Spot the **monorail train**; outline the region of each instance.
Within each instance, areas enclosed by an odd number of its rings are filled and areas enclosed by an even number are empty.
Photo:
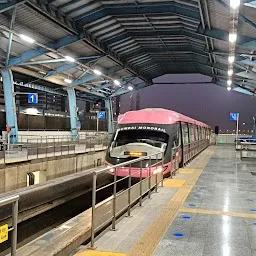
[[[211,131],[209,126],[199,121],[173,111],[164,109],[153,108],[149,109],[144,109],[136,111],[131,111],[119,116],[117,128],[112,138],[106,154],[106,165],[111,166],[131,160],[137,157],[153,155],[154,153],[161,152],[163,153],[142,161],[142,171],[140,175],[141,163],[135,163],[131,165],[131,169],[124,167],[115,169],[116,176],[128,176],[130,171],[132,177],[147,177],[149,174],[149,163],[157,165],[162,160],[163,166],[162,170],[162,164],[155,167],[155,171],[160,170],[165,174],[171,171],[173,157],[177,157],[180,166],[189,161],[193,156],[201,151],[208,146],[210,138]],[[110,169],[111,174],[115,170]]]

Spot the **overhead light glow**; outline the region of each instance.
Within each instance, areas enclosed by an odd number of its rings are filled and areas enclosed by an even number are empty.
[[[227,79],[227,85],[230,86],[231,86],[232,82],[233,81],[229,79],[228,81]]]
[[[118,80],[114,80],[114,84],[118,86],[120,86],[120,82]]]
[[[130,90],[133,90],[133,87],[132,86],[128,86],[129,91]]]
[[[227,90],[230,91],[231,89],[230,85],[229,87],[228,85]]]
[[[98,70],[94,69],[93,71],[95,74],[100,76],[101,74],[102,76],[102,72]]]
[[[233,63],[235,59],[235,57],[233,56],[229,56],[228,58],[228,62],[231,63]]]
[[[70,62],[75,62],[75,59],[69,56],[65,56],[65,59]]]
[[[233,70],[231,69],[228,70],[228,74],[230,77],[233,73]]]
[[[234,9],[238,8],[240,5],[240,0],[230,0],[230,6]]]
[[[233,43],[237,40],[237,34],[235,33],[230,33],[229,36],[229,40],[232,44]]]
[[[27,42],[32,44],[33,43],[36,41],[34,39],[27,36],[23,34],[21,34],[19,35],[21,39]]]
[[[38,110],[35,108],[27,108],[26,111],[27,114],[32,115],[37,115],[38,114]]]
[[[70,79],[66,79],[68,78],[64,79],[64,83],[65,82],[69,84],[73,83],[72,82],[72,80]]]

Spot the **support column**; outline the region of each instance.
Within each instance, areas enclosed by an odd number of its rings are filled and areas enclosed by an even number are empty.
[[[74,140],[78,134],[77,125],[78,118],[77,117],[77,111],[76,98],[75,89],[70,87],[67,88],[69,104],[70,122],[70,123],[71,130],[73,137]]]
[[[16,106],[14,92],[14,88],[12,72],[10,69],[6,69],[1,71],[2,76],[3,80],[4,96],[5,102],[6,122],[6,126],[10,127],[11,129],[9,133],[10,143],[13,143],[18,142],[18,129],[16,111]]]
[[[114,132],[113,125],[113,121],[112,106],[112,102],[111,98],[106,99],[104,100],[105,102],[106,115],[108,128],[108,133],[112,134]]]

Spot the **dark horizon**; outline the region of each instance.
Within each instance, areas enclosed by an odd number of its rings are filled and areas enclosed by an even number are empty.
[[[235,130],[235,121],[229,121],[229,112],[240,112],[240,122],[239,129],[248,131],[253,129],[253,117],[256,113],[256,98],[234,91],[227,91],[226,88],[210,83],[211,78],[200,74],[186,74],[178,75],[174,75],[167,75],[154,79],[154,83],[180,83],[199,82],[199,84],[157,84],[144,88],[139,91],[140,97],[140,109],[147,108],[161,108],[170,109],[206,123],[210,125],[213,129],[217,124],[223,132],[231,131]],[[135,110],[137,90],[134,92],[121,96],[121,113],[123,113],[130,110],[131,101],[131,97],[133,97],[134,105],[133,104]]]

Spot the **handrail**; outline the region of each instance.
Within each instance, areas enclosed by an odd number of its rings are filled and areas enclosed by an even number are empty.
[[[8,228],[8,232],[12,232],[11,250],[11,254],[12,256],[16,256],[17,244],[17,232],[18,214],[18,207],[19,195],[15,195],[10,197],[0,198],[0,207],[3,206],[10,204],[12,204],[12,227],[10,228]]]
[[[142,203],[142,198],[147,192],[150,199],[151,191],[153,188],[157,193],[158,186],[160,182],[163,187],[164,156],[163,158],[164,152],[160,151],[155,153],[148,156],[139,157],[139,158],[131,160],[99,170],[95,170],[93,173],[92,196],[92,207],[91,230],[91,248],[94,248],[95,233],[102,225],[95,227],[96,209],[101,206],[96,207],[96,193],[108,187],[113,187],[113,196],[111,197],[112,203],[112,229],[115,230],[116,221],[117,215],[126,210],[129,217],[132,204],[138,200],[141,207]],[[107,185],[103,187],[97,188],[97,176],[102,173],[110,170],[114,168],[114,181]],[[140,173],[139,177],[140,181],[132,186],[131,179],[131,165],[140,161],[140,166],[138,171],[136,174]],[[118,196],[124,195],[125,192],[127,192],[127,198],[128,202],[125,207],[118,211],[116,204],[116,200],[120,197]],[[124,167],[129,167],[129,175],[126,176],[118,180],[117,177],[117,168]],[[126,179],[128,179],[128,188],[120,193],[117,193],[117,183]],[[142,186],[143,179],[142,178],[142,170],[147,169],[149,176],[143,180],[148,180],[147,190],[143,192],[146,188]],[[134,187],[139,186],[139,196],[135,199],[131,200],[131,190],[136,188]],[[146,167],[142,167],[142,161],[149,158],[149,165]],[[154,173],[152,170],[153,165],[156,169],[158,165],[163,167],[158,172]],[[178,161],[176,155],[172,155],[172,163],[175,164],[175,169],[177,165],[173,161]],[[156,163],[152,164],[151,159],[156,155]],[[162,155],[162,159],[158,159],[158,154]],[[154,184],[151,184],[152,177],[154,181]],[[158,181],[158,175],[161,175],[161,177]],[[178,147],[173,148],[175,151]],[[172,168],[171,172],[174,170]]]
[[[148,158],[164,153],[160,151],[157,153],[155,153],[148,156],[139,157],[139,158],[127,161],[113,166],[107,167],[103,169],[99,170],[96,170],[93,172],[97,174],[105,172],[114,168],[123,167],[127,165],[142,161],[143,160],[148,159],[150,159]]]

